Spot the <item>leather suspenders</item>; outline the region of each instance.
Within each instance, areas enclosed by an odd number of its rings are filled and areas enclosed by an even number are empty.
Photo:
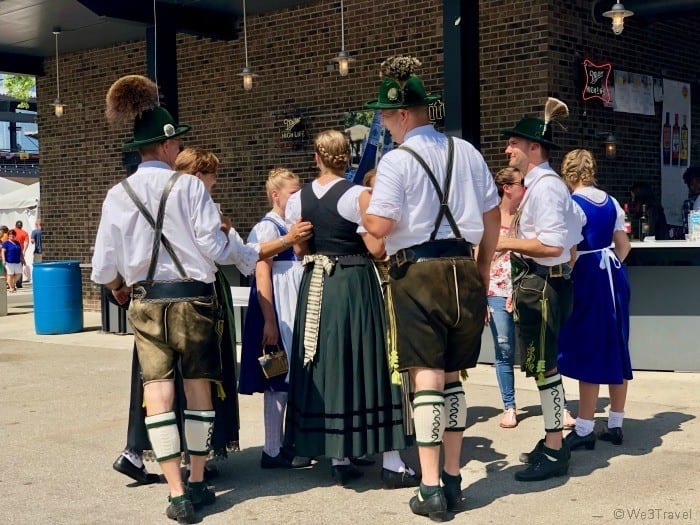
[[[183,267],[173,249],[168,239],[163,235],[162,230],[166,203],[169,195],[176,181],[183,174],[180,172],[174,172],[168,181],[161,196],[158,212],[156,221],[152,216],[146,207],[133,190],[127,179],[123,180],[121,183],[127,193],[146,220],[154,229],[155,233],[150,264],[147,277],[147,281],[153,281],[161,243],[170,256],[180,275],[183,279],[187,279],[187,275]]]
[[[409,147],[403,145],[398,148],[407,152],[422,166],[434,187],[440,201],[440,208],[435,221],[434,229],[430,237],[431,241],[435,240],[439,228],[443,218],[447,219],[454,234],[456,239],[462,239],[461,233],[451,212],[448,205],[449,195],[452,179],[454,160],[454,142],[452,137],[448,137],[448,153],[445,186],[443,191],[440,187],[435,176],[429,166],[421,156]]]

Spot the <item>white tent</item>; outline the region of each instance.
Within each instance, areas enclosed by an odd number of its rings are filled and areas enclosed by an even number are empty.
[[[24,231],[31,232],[35,227],[35,221],[39,216],[40,182],[29,185],[24,185],[20,183],[16,183],[18,187],[13,191],[6,193],[0,193],[0,225],[4,225],[13,229],[17,221],[22,221]],[[30,242],[25,252],[25,258],[28,264],[28,269],[30,273],[33,265],[33,255],[34,247]],[[3,181],[12,184],[16,184],[11,181],[0,178],[0,184],[3,184],[2,188],[5,188]]]
[[[2,177],[0,177],[0,198],[25,186],[24,184],[18,183]]]

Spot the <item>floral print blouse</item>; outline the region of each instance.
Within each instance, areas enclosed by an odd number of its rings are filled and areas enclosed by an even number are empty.
[[[508,297],[512,295],[511,266],[510,259],[510,251],[504,251],[500,252],[496,251],[491,263],[490,283],[489,284],[488,295],[493,296]],[[501,225],[501,236],[508,236],[510,232],[510,227]]]

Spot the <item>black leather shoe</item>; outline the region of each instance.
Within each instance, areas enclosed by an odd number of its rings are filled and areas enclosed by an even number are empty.
[[[540,439],[532,451],[528,453],[521,453],[519,457],[520,462],[528,464],[533,456],[542,451],[541,450],[544,445],[544,439]]]
[[[126,456],[120,454],[113,464],[113,469],[125,475],[141,484],[147,484],[160,483],[161,479],[159,475],[150,473],[149,474],[144,464],[141,468],[136,467]]]
[[[166,510],[166,516],[171,519],[176,521],[180,524],[192,524],[197,522],[192,502],[188,499],[185,499],[177,503],[170,503]]]
[[[366,457],[356,457],[354,458],[350,458],[351,463],[356,466],[358,466],[365,467],[374,465],[376,462],[376,460]]]
[[[621,445],[623,440],[623,435],[622,428],[617,427],[615,428],[608,428],[599,435],[600,439],[604,441],[608,441],[615,445]]]
[[[261,468],[265,469],[282,468],[291,468],[291,460],[280,453],[276,456],[271,456],[266,454],[263,450],[261,457],[260,464]]]
[[[416,487],[420,485],[420,479],[415,474],[411,475],[408,471],[400,472],[395,472],[382,467],[381,476],[382,482],[385,489],[392,489]]]
[[[542,451],[530,454],[528,467],[521,471],[515,473],[515,479],[519,481],[539,481],[558,476],[562,476],[567,473],[569,464],[570,452],[566,443],[563,443],[561,450],[552,450],[542,443]]]
[[[429,517],[432,521],[439,522],[447,521],[449,517],[447,509],[447,502],[442,490],[438,490],[425,500],[420,498],[420,488],[416,495],[411,498],[409,504],[411,511],[415,514]]]
[[[462,479],[460,474],[458,480],[453,481],[448,479],[444,476],[441,476],[441,480],[443,485],[442,488],[447,504],[447,510],[454,513],[460,512],[465,510],[465,499],[462,494],[461,483]]]
[[[213,504],[216,499],[215,492],[208,487],[206,482],[197,483],[187,482],[187,491],[188,497],[196,511],[203,506]]]
[[[345,486],[350,481],[358,479],[363,476],[363,472],[351,465],[336,465],[331,467],[331,471],[332,477],[336,484]]]
[[[586,450],[592,450],[595,448],[596,440],[596,436],[594,432],[592,432],[585,436],[579,436],[575,430],[567,435],[564,439],[564,441],[572,452],[578,448],[585,447]]]

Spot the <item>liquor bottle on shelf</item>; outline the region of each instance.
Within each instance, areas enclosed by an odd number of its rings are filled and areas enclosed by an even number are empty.
[[[687,119],[687,115],[683,115],[682,120],[683,124],[680,130],[680,166],[688,166],[688,134]]]
[[[632,227],[630,218],[629,213],[629,205],[628,203],[624,203],[623,207],[624,213],[624,226],[625,232],[629,235],[627,236],[631,236],[632,232]]]
[[[669,112],[666,112],[666,116],[665,123],[663,126],[662,138],[663,160],[663,165],[669,165],[671,160],[671,134],[672,132],[669,120],[670,117]]]
[[[680,146],[680,129],[678,120],[678,115],[676,112],[675,117],[675,122],[672,128],[671,149],[672,165],[679,166]]]
[[[646,237],[650,235],[650,227],[649,220],[647,214],[647,205],[643,203],[641,215],[639,221],[639,237],[642,242]]]

